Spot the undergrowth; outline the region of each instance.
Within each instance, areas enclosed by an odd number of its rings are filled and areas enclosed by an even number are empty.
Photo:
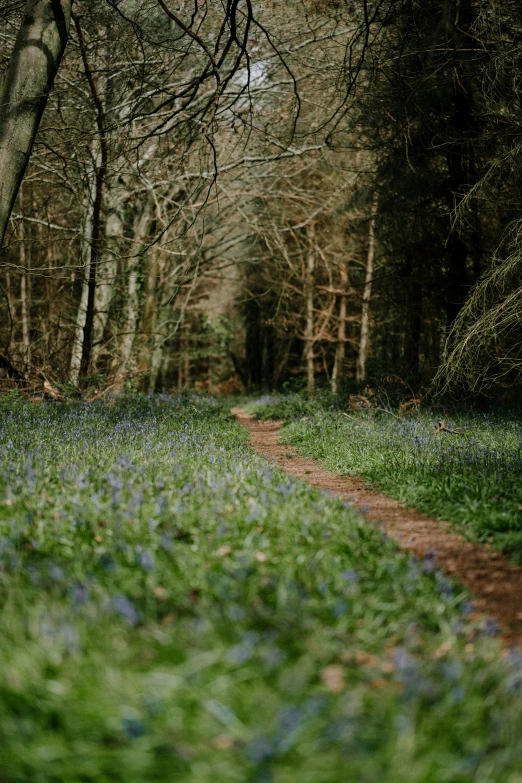
[[[12,399],[0,407],[0,776],[2,783],[135,783],[185,781],[192,783],[337,783],[342,780],[396,783],[431,781],[520,783],[522,771],[521,657],[514,652],[501,660],[494,625],[477,620],[462,591],[426,562],[413,561],[352,509],[272,467],[244,445],[244,433],[219,403],[185,394],[176,398],[130,398],[117,402],[31,405]],[[341,434],[347,421],[323,418],[324,425]],[[292,438],[316,424],[293,424]]]

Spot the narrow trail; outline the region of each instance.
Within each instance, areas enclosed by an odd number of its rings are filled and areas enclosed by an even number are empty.
[[[306,481],[317,488],[330,491],[345,501],[353,501],[356,506],[364,509],[366,520],[382,526],[402,547],[420,558],[432,558],[437,568],[456,578],[474,594],[474,604],[478,613],[485,613],[498,620],[506,645],[522,645],[522,568],[515,566],[502,554],[492,550],[488,544],[474,544],[465,540],[463,536],[448,531],[445,524],[408,508],[395,500],[368,489],[361,478],[330,473],[316,461],[306,459],[298,455],[293,448],[280,444],[279,434],[282,421],[257,421],[242,408],[231,408],[240,423],[250,431],[249,445],[261,455],[276,463],[288,473]]]

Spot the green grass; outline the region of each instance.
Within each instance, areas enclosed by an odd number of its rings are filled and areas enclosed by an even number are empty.
[[[374,487],[426,513],[453,523],[473,541],[493,541],[496,547],[509,553],[516,562],[522,563],[522,419],[514,415],[466,413],[453,414],[446,422],[447,428],[458,430],[460,434],[434,433],[441,415],[434,412],[415,413],[411,418],[391,412],[368,410],[351,411],[331,410],[317,402],[274,396],[250,405],[263,418],[284,418],[290,423],[284,428],[283,440],[296,447],[308,457],[320,460],[328,469],[339,473],[362,475]]]
[[[352,509],[273,468],[244,445],[245,434],[217,401],[185,395],[177,398],[133,398],[101,404],[25,404],[11,397],[0,408],[0,780],[4,783],[138,783],[180,781],[195,783],[338,783],[343,780],[370,783],[440,782],[519,783],[522,779],[521,658],[516,652],[501,660],[492,626],[473,619],[465,595],[427,562],[413,561]]]

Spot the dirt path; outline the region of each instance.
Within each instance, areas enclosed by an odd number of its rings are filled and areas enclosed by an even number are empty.
[[[316,487],[331,491],[345,500],[353,501],[358,507],[365,509],[365,516],[369,521],[383,525],[388,534],[399,542],[400,546],[411,551],[419,558],[432,557],[437,568],[455,577],[475,594],[474,603],[478,612],[489,614],[498,621],[508,644],[522,644],[522,568],[513,565],[501,554],[490,549],[489,545],[472,544],[459,535],[447,531],[444,524],[406,507],[395,500],[368,489],[361,478],[333,474],[322,468],[318,462],[298,456],[294,449],[279,443],[280,421],[257,421],[241,408],[233,408],[232,412],[251,433],[249,445],[259,453],[277,464],[290,474],[305,480]]]

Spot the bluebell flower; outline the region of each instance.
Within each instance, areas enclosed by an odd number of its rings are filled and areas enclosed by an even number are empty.
[[[123,620],[128,624],[134,626],[139,623],[139,615],[130,599],[127,596],[121,595],[112,599],[112,606],[119,616]]]
[[[164,532],[161,537],[161,547],[166,551],[170,551],[174,548],[174,543],[172,538],[173,537],[168,534]]]
[[[144,724],[139,720],[135,718],[123,718],[122,721],[122,728],[124,732],[129,738],[134,739],[141,737],[146,733]]]
[[[227,613],[228,616],[231,620],[236,621],[242,620],[245,616],[245,612],[243,608],[237,605],[233,605],[228,608]]]
[[[264,737],[259,737],[255,739],[247,746],[246,751],[249,758],[253,763],[258,764],[265,762],[271,758],[276,750],[273,742],[271,739]]]
[[[64,573],[62,569],[58,565],[51,563],[48,567],[48,572],[50,577],[53,581],[57,581],[59,582],[63,581],[64,577]]]
[[[66,647],[70,650],[77,648],[80,640],[79,632],[72,624],[68,623],[63,623],[59,629],[59,634],[65,643]]]
[[[108,572],[112,572],[116,570],[116,564],[114,560],[111,555],[107,553],[103,553],[100,557],[98,562],[101,567]]]
[[[485,635],[490,636],[496,636],[499,632],[499,626],[497,621],[493,618],[487,618],[484,624],[484,631]]]
[[[301,724],[303,717],[303,710],[299,707],[291,705],[285,705],[280,708],[278,715],[278,725],[286,732],[292,732]]]
[[[154,557],[151,552],[147,551],[139,552],[136,559],[138,564],[146,571],[150,571],[154,569],[155,563]]]
[[[455,681],[459,679],[462,674],[463,670],[462,665],[459,663],[451,661],[452,662],[446,662],[443,666],[443,672],[445,679],[451,681]]]
[[[337,618],[344,616],[348,610],[348,604],[344,601],[340,601],[334,605],[332,610],[332,614]]]

